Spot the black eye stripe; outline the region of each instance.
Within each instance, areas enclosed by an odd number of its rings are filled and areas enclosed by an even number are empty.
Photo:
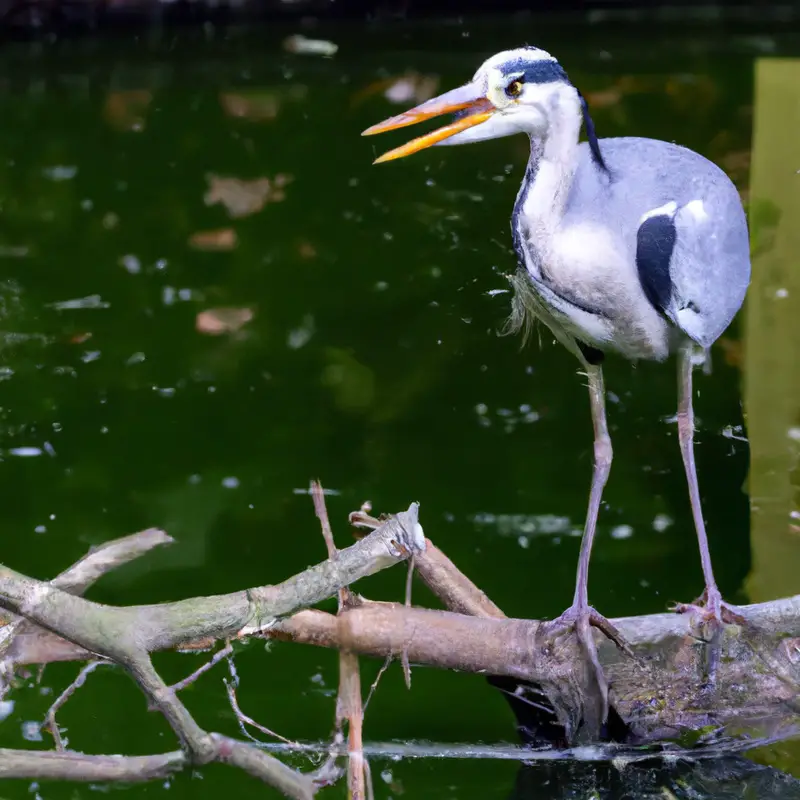
[[[540,60],[532,62],[522,59],[515,61],[504,64],[502,68],[505,73],[519,73],[518,80],[527,83],[545,83],[569,80],[563,68],[556,60]]]

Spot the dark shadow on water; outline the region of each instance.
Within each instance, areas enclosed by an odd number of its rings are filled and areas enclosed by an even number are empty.
[[[685,762],[671,765],[640,763],[628,766],[609,764],[566,764],[523,766],[518,773],[514,789],[507,800],[660,800],[741,800],[746,797],[761,800],[797,800],[800,796],[800,781],[776,769],[756,764],[744,757],[732,756],[692,763]]]

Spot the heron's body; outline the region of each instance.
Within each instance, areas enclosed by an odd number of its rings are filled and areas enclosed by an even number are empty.
[[[663,141],[639,138],[600,138],[599,145],[609,172],[604,171],[592,157],[588,143],[577,143],[578,129],[574,129],[574,155],[560,139],[557,152],[547,155],[548,144],[532,143],[531,157],[512,215],[512,234],[520,265],[525,267],[533,289],[542,303],[528,310],[550,326],[557,338],[570,337],[599,350],[613,350],[630,359],[664,360],[686,336],[706,349],[723,332],[741,306],[750,278],[748,230],[739,195],[729,178],[716,165],[691,150]],[[552,200],[561,191],[563,206]],[[709,302],[709,287],[714,287],[713,302]]]
[[[547,325],[558,341],[578,358],[587,375],[594,436],[594,466],[572,605],[558,618],[544,627],[551,632],[574,630],[592,667],[601,703],[593,723],[606,717],[608,690],[589,625],[595,625],[624,648],[617,630],[588,604],[589,563],[602,495],[613,459],[606,417],[602,354],[613,350],[628,359],[662,361],[675,351],[678,363],[678,434],[706,587],[702,599],[676,608],[712,624],[715,631],[742,618],[722,601],[713,573],[701,505],[693,450],[692,354],[695,344],[707,350],[727,327],[743,303],[750,277],[749,236],[745,215],[737,190],[722,170],[697,153],[674,144],[646,138],[597,138],[585,101],[555,58],[545,51],[530,47],[502,52],[485,61],[470,82],[365,131],[373,134],[446,113],[458,114],[454,122],[381,156],[380,161],[401,157],[433,144],[462,144],[525,132],[531,140],[531,155],[512,215],[512,236],[520,268],[512,278],[515,291],[512,327],[536,317]],[[586,127],[588,142],[579,144],[581,125]]]

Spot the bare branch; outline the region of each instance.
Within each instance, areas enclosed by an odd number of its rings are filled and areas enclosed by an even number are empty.
[[[218,748],[220,761],[237,767],[277,789],[287,797],[297,800],[311,800],[315,792],[314,783],[307,777],[297,772],[270,755],[255,747],[218,734],[212,734],[211,737]]]
[[[204,637],[223,638],[258,632],[270,626],[276,619],[330,597],[349,584],[404,560],[408,554],[424,549],[425,544],[417,518],[418,504],[412,503],[408,510],[392,517],[371,534],[327,560],[279,584],[221,595],[146,606],[114,607],[100,605],[66,593],[49,584],[26,577],[0,565],[0,607],[20,615],[86,649],[120,661],[133,650],[149,652],[170,648]]]
[[[73,752],[18,750],[0,748],[0,779],[55,780],[89,782],[141,782],[163,779],[183,769],[187,764],[185,755],[180,751],[156,755],[130,757],[114,755],[89,755]]]
[[[447,556],[428,539],[425,553],[415,554],[414,563],[417,571],[428,586],[442,601],[448,610],[474,616],[482,617],[505,618],[505,615],[499,607],[491,601],[485,593],[481,590],[460,571]]]
[[[144,555],[156,547],[172,544],[175,540],[160,528],[150,528],[131,535],[113,540],[91,548],[87,554],[77,562],[52,580],[51,585],[69,593],[78,595],[82,594],[102,576]]]
[[[677,730],[780,717],[797,706],[800,668],[797,656],[800,596],[739,609],[751,625],[726,631],[723,659],[713,696],[708,693],[702,662],[702,649],[688,632],[687,621],[674,613],[613,620],[627,640],[641,648],[639,657],[632,659],[619,654],[615,647],[598,639],[599,656],[610,682],[612,704],[637,735],[650,740],[674,735]],[[537,684],[552,703],[559,698],[573,699],[575,653],[569,642],[546,645],[538,635],[541,623],[534,620],[483,618],[388,603],[370,602],[344,612],[338,617],[316,610],[305,610],[277,624],[266,635],[319,646],[345,648],[379,658],[395,657],[406,648],[411,661],[447,669],[509,677]]]
[[[84,592],[103,575],[147,553],[156,547],[171,544],[174,540],[163,531],[155,527],[128,536],[119,538],[93,548],[77,562],[52,580],[49,584],[68,593],[79,595]],[[29,631],[31,626],[23,624],[24,620],[17,618],[6,619],[6,625],[0,627],[0,656],[15,636]]]

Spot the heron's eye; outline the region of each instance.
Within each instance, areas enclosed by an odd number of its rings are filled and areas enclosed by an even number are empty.
[[[507,96],[511,98],[515,98],[520,96],[523,90],[523,85],[522,81],[518,80],[514,80],[506,87],[505,92]]]

